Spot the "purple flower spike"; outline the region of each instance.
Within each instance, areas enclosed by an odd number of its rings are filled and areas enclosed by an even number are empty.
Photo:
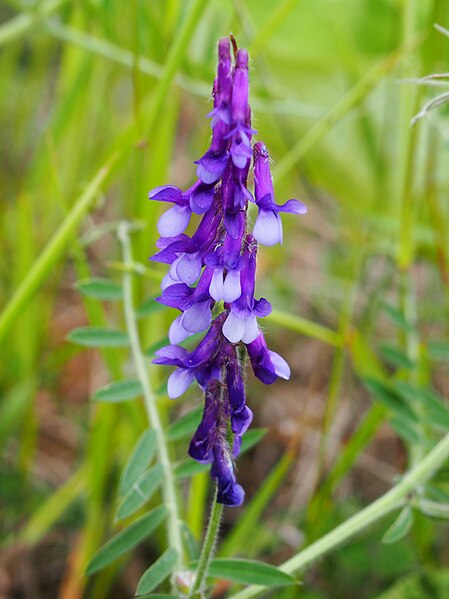
[[[256,270],[258,242],[271,245],[282,241],[282,225],[279,212],[306,213],[306,206],[297,200],[290,200],[281,206],[275,203],[267,149],[261,141],[252,146],[251,110],[248,101],[249,94],[248,53],[240,48],[232,61],[230,40],[226,38],[219,41],[217,74],[213,86],[214,109],[211,113],[212,140],[210,146],[197,162],[197,181],[185,191],[171,185],[154,188],[149,195],[152,200],[169,202],[174,205],[159,220],[158,227],[161,237],[157,243],[158,251],[151,259],[167,264],[169,269],[161,284],[162,295],[156,300],[180,312],[169,328],[170,345],[157,351],[153,363],[174,367],[167,384],[168,396],[173,399],[181,396],[195,380],[204,393],[204,407],[202,419],[190,443],[188,454],[198,462],[211,464],[211,476],[217,485],[217,501],[229,506],[242,505],[245,494],[235,476],[234,463],[239,454],[243,436],[251,424],[254,415],[246,403],[243,353],[248,353],[255,376],[266,384],[290,377],[290,367],[279,354],[269,350],[257,319],[271,314],[271,304],[265,298],[255,299]],[[248,228],[248,203],[256,201],[259,211],[252,235]],[[205,331],[203,338],[191,352],[178,345],[194,334]],[[194,233],[189,237],[184,233],[193,213],[202,216]],[[252,156],[254,156],[254,198],[248,187]]]
[[[267,246],[271,246],[282,242],[282,223],[278,214],[280,212],[284,212],[298,214],[306,214],[307,208],[301,201],[291,199],[282,205],[277,205],[274,200],[274,194],[269,161],[269,155],[265,145],[261,142],[257,142],[254,146],[254,166],[255,188],[255,198],[259,209],[259,213],[253,230],[253,234],[257,241]]]

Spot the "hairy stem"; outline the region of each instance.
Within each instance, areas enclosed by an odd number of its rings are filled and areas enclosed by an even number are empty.
[[[138,377],[143,389],[144,402],[148,417],[156,436],[159,460],[164,470],[163,493],[166,506],[169,512],[167,520],[168,524],[169,545],[176,550],[178,558],[177,568],[183,570],[183,550],[174,476],[164,432],[158,410],[155,397],[152,390],[140,344],[133,304],[132,273],[125,271],[123,276],[124,292],[124,302],[126,326],[130,340],[131,349]],[[118,230],[118,236],[122,246],[124,264],[132,264],[132,254],[128,227],[128,223],[122,222]]]
[[[369,525],[402,506],[406,501],[409,494],[416,492],[416,489],[427,481],[449,456],[449,432],[410,472],[406,474],[397,485],[370,505],[353,516],[317,541],[282,564],[279,569],[289,574],[295,574],[311,563],[320,558]],[[257,585],[253,585],[233,595],[231,599],[249,599],[257,597],[266,592],[265,588]]]
[[[217,488],[216,488],[211,509],[208,526],[196,572],[194,584],[190,593],[189,599],[204,599],[204,588],[210,562],[213,556],[215,546],[219,530],[223,509],[223,505],[217,502]]]

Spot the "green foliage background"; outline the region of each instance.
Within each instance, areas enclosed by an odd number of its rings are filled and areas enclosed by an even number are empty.
[[[449,427],[447,413],[449,344],[448,151],[447,110],[444,106],[410,129],[410,119],[439,89],[403,81],[449,69],[449,40],[433,28],[434,21],[449,28],[448,0],[142,0],[50,0],[0,1],[0,187],[2,194],[0,289],[4,310],[0,318],[0,448],[0,507],[4,531],[2,544],[12,597],[132,597],[137,575],[165,548],[165,536],[158,532],[136,553],[90,579],[82,575],[89,558],[116,529],[113,521],[119,475],[147,421],[141,400],[112,405],[91,400],[96,388],[132,374],[127,347],[85,352],[65,339],[70,329],[81,325],[124,327],[120,302],[100,302],[73,289],[76,281],[100,275],[120,284],[124,268],[114,233],[117,221],[128,219],[139,222],[133,237],[136,306],[156,295],[163,270],[148,262],[156,241],[155,223],[163,208],[146,200],[148,189],[169,182],[186,187],[194,174],[192,162],[204,153],[210,133],[207,121],[217,39],[231,32],[251,54],[251,98],[258,135],[270,149],[278,199],[300,196],[309,206],[308,216],[285,222],[285,244],[261,253],[259,289],[277,308],[266,324],[271,345],[287,356],[293,368],[293,381],[266,390],[250,379],[249,395],[258,426],[271,428],[263,441],[240,461],[239,472],[249,492],[245,508],[226,513],[220,556],[258,557],[278,564],[301,545],[313,541],[387,489],[404,469],[415,464]],[[275,597],[308,599],[446,597],[448,592],[447,527],[417,512],[409,537],[392,545],[380,545],[384,522],[311,568],[300,587],[276,592]],[[208,494],[208,474],[196,473],[181,487],[183,514],[195,542],[202,538]],[[140,335],[149,356],[164,337],[173,314],[142,309]],[[150,373],[166,425],[199,401],[195,394],[173,404],[163,395],[167,372],[154,368]],[[445,506],[449,500],[445,470],[426,492]],[[278,414],[265,407],[269,401],[285,405],[287,429],[272,427]],[[171,449],[175,463],[183,462],[188,439],[174,435]],[[30,579],[17,564],[23,562],[34,575]],[[306,451],[308,429],[316,443]],[[303,406],[318,405],[312,417]],[[314,475],[307,476],[306,452]]]

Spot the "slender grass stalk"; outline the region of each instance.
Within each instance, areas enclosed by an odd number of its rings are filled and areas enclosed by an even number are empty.
[[[68,0],[46,0],[44,3],[43,1],[37,11],[31,12],[22,12],[5,23],[0,26],[0,46],[7,44],[21,38],[43,20],[48,17]]]
[[[207,575],[211,559],[212,559],[216,543],[223,511],[223,505],[216,501],[218,492],[216,487],[211,509],[208,525],[197,568],[195,576],[195,580],[191,591],[187,599],[205,599],[204,589]]]
[[[178,559],[178,567],[181,571],[183,567],[183,550],[179,515],[174,477],[166,440],[155,397],[152,390],[145,362],[140,344],[133,304],[133,295],[132,274],[125,271],[123,277],[125,319],[132,353],[138,377],[143,389],[144,402],[150,423],[156,434],[159,459],[164,471],[163,492],[165,503],[169,512],[168,519],[169,546],[176,550]],[[133,263],[128,222],[123,222],[118,228],[118,236],[122,246],[123,257],[124,263]]]
[[[98,172],[74,205],[72,209],[40,255],[27,275],[3,310],[0,316],[0,341],[4,338],[9,329],[46,278],[51,273],[52,269],[62,254],[66,245],[74,233],[77,227],[96,199],[97,193],[109,172],[115,157],[114,155]]]
[[[401,47],[371,69],[330,109],[328,113],[313,126],[293,147],[290,151],[278,164],[274,170],[275,175],[278,180],[290,172],[309,150],[326,136],[333,126],[345,116],[367,96],[371,91],[397,64],[407,54],[416,46],[419,40],[416,38],[405,45]]]
[[[449,432],[415,467],[406,474],[399,483],[378,499],[311,545],[282,564],[279,569],[289,574],[296,574],[302,569],[331,551],[344,542],[368,526],[405,504],[409,495],[415,493],[418,487],[428,481],[449,456]],[[266,589],[257,585],[253,585],[233,595],[231,599],[249,599],[260,596]]]

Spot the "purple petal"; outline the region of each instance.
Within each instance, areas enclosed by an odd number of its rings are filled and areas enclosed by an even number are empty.
[[[259,300],[255,300],[253,309],[253,313],[258,317],[265,317],[272,313],[272,306],[270,302],[264,298],[260,298]]]
[[[188,225],[190,219],[191,211],[188,206],[181,206],[175,205],[161,216],[157,224],[157,229],[160,235],[164,237],[174,237],[182,233]]]
[[[201,159],[196,162],[198,164],[197,171],[197,176],[204,183],[209,185],[214,183],[222,176],[228,160],[228,156],[227,152],[222,153],[217,155],[210,151],[208,151]]]
[[[174,399],[182,395],[194,379],[194,375],[189,369],[179,368],[172,373],[169,378],[167,384],[167,389],[169,398]]]
[[[295,199],[290,199],[285,204],[277,206],[277,211],[282,212],[298,214],[304,214],[308,211],[307,207],[304,203],[300,201]]]
[[[153,200],[171,202],[181,205],[185,204],[183,197],[182,191],[178,188],[174,186],[168,185],[156,187],[148,193],[149,199]]]
[[[188,357],[188,353],[186,349],[173,344],[168,346],[167,346],[160,349],[155,352],[157,357],[153,361],[154,364],[166,365],[170,365],[182,367],[185,363]]]
[[[240,211],[235,212],[226,212],[224,217],[224,221],[226,229],[230,237],[234,239],[238,239],[240,232],[240,219],[239,217]]]
[[[282,242],[282,224],[280,218],[275,212],[271,211],[260,210],[253,230],[253,235],[258,242],[267,246],[271,246]]]
[[[201,185],[192,192],[189,202],[191,210],[197,214],[203,214],[207,212],[211,206],[214,198],[214,186],[209,186]]]
[[[224,281],[222,299],[227,303],[231,303],[238,299],[241,295],[240,272],[232,270],[228,272]]]
[[[245,320],[237,317],[231,312],[230,312],[223,326],[223,333],[226,338],[232,343],[237,343],[242,340],[242,338],[245,333]]]
[[[192,307],[185,311],[181,319],[181,323],[185,330],[189,331],[191,333],[197,333],[205,330],[210,325],[212,318],[210,304],[210,299],[206,300],[206,301],[194,304]]]
[[[175,283],[165,287],[162,296],[158,298],[158,301],[163,304],[181,310],[187,310],[192,302],[189,301],[194,291],[193,289],[189,287],[184,283]]]

